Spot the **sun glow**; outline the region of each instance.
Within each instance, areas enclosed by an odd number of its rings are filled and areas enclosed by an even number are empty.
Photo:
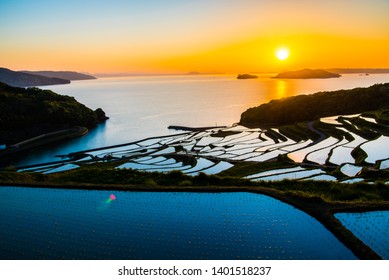
[[[276,51],[276,56],[278,60],[286,60],[289,56],[289,52],[288,50],[284,48],[281,48]]]

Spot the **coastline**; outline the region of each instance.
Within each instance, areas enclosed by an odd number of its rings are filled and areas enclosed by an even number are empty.
[[[0,151],[0,158],[31,149],[37,147],[49,144],[56,142],[74,138],[80,137],[88,133],[89,130],[85,127],[72,127],[72,128],[60,130],[54,132],[42,134],[40,135],[26,140],[12,145],[10,147]]]

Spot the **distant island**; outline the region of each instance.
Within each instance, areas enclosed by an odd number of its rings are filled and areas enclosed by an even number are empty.
[[[320,92],[309,95],[301,95],[270,101],[270,102],[247,110],[241,115],[240,124],[249,127],[259,127],[269,125],[286,125],[298,122],[315,120],[323,117],[354,114],[369,111],[385,109],[382,114],[389,116],[389,83],[384,84],[378,84],[365,88],[358,88],[347,90],[341,90],[329,92]]]
[[[250,74],[238,74],[237,79],[254,79],[258,78],[258,76]]]
[[[201,72],[195,71],[191,71],[184,74],[187,75],[221,75],[225,73],[217,72]]]
[[[77,80],[96,79],[95,77],[75,72],[67,71],[15,71],[5,68],[0,68],[0,81],[11,86],[20,87],[44,86],[48,85],[65,84],[69,84],[73,80]]]
[[[197,71],[189,71],[191,72],[187,72],[186,75],[200,75],[203,74]]]
[[[276,76],[272,78],[281,79],[318,79],[333,78],[337,78],[341,76],[340,74],[336,73],[329,72],[325,70],[319,69],[305,69],[301,70],[293,71],[288,71],[280,73]]]
[[[7,84],[11,86],[20,87],[40,86],[60,84],[69,84],[70,80],[59,78],[53,78],[32,74],[14,71],[6,68],[0,68],[0,81]]]
[[[389,72],[389,68],[332,68],[328,69],[325,69],[325,70],[333,73],[344,74],[388,74]]]
[[[64,79],[72,81],[77,80],[82,80],[97,79],[97,78],[91,75],[84,74],[72,71],[21,71],[19,72],[24,73],[38,75],[43,76],[51,78],[55,78]]]
[[[24,88],[12,87],[0,82],[0,144],[9,146],[43,134],[48,134],[68,129],[74,135],[80,136],[88,131],[87,128],[91,128],[107,119],[103,110],[99,108],[95,111],[78,102],[72,97],[59,95],[49,90],[43,90],[36,88]]]

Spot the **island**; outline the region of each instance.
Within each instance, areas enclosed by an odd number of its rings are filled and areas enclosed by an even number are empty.
[[[97,78],[91,75],[76,72],[72,71],[19,71],[22,73],[32,74],[52,78],[56,78],[68,80],[73,81],[80,80],[84,80],[97,79]]]
[[[48,85],[65,84],[69,84],[70,80],[66,79],[53,77],[49,77],[33,74],[14,71],[6,68],[0,68],[0,82],[7,84],[11,86],[20,87],[43,86]]]
[[[10,152],[14,152],[42,144],[46,144],[51,142],[83,135],[87,132],[89,128],[95,127],[98,123],[103,122],[107,119],[103,110],[100,108],[95,111],[78,102],[72,97],[59,95],[49,90],[44,90],[36,88],[23,88],[13,87],[0,82],[0,144],[5,145],[10,148],[2,150],[0,156]]]
[[[254,79],[258,78],[258,76],[250,74],[238,74],[237,79]]]
[[[274,77],[272,78],[281,79],[320,79],[333,78],[337,78],[341,76],[340,74],[336,73],[329,72],[325,70],[319,69],[305,69],[301,70],[293,71],[288,71],[280,73]]]
[[[328,69],[325,69],[325,70],[333,73],[344,74],[385,74],[389,73],[389,68],[332,68]]]

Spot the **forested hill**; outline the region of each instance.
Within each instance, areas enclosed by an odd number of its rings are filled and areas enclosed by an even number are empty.
[[[284,72],[279,74],[272,78],[283,79],[322,79],[333,78],[337,78],[341,76],[340,74],[336,73],[329,72],[321,69],[302,69],[304,70],[290,71]]]
[[[72,97],[59,95],[49,90],[43,90],[36,88],[18,88],[9,86],[0,82],[0,144],[12,144],[41,134],[75,126],[80,126],[90,128],[96,125],[97,123],[106,119],[105,114],[101,109],[94,111],[90,109],[78,102]]]
[[[43,76],[51,78],[57,78],[64,79],[72,81],[76,80],[80,80],[97,79],[96,77],[89,75],[76,72],[72,71],[21,71],[19,72],[25,73]]]
[[[353,114],[385,108],[389,108],[389,83],[377,84],[367,88],[357,88],[349,90],[343,90],[328,92],[320,92],[309,95],[301,95],[277,100],[273,100],[268,103],[247,110],[241,115],[240,124],[249,127],[257,127],[271,125],[285,125],[297,122],[314,120],[323,117],[341,115]]]
[[[37,86],[51,85],[58,84],[69,84],[70,80],[66,79],[56,78],[52,78],[33,74],[14,71],[6,68],[0,68],[0,82],[5,83],[12,86],[22,87]]]

